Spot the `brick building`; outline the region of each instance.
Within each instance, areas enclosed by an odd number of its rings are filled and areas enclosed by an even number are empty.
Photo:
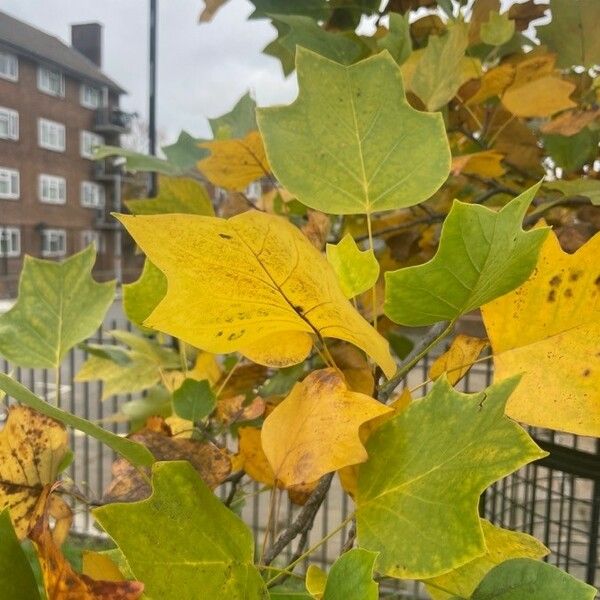
[[[119,109],[119,97],[125,91],[101,71],[102,37],[101,25],[94,23],[71,26],[72,45],[68,46],[56,38],[0,12],[0,298],[15,297],[24,254],[47,258],[60,258],[78,251],[94,241],[99,252],[94,274],[98,279],[121,278],[124,270],[121,261],[121,231],[108,213],[121,207],[121,174],[118,168],[92,159],[93,147],[99,144],[119,145],[120,135],[128,131],[129,116]]]

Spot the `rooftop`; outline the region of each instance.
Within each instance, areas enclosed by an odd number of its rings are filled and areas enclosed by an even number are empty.
[[[4,12],[0,11],[0,45],[17,53],[45,63],[49,63],[58,67],[66,73],[78,78],[106,86],[120,93],[126,92],[118,84],[108,77],[91,61],[78,51],[57,38],[11,16]]]

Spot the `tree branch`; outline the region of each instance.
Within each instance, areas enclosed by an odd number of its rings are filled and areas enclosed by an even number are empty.
[[[303,534],[311,529],[316,515],[329,490],[331,483],[333,479],[334,473],[329,473],[323,476],[296,518],[280,535],[263,558],[263,564],[268,565],[282,552],[289,543],[295,539],[298,535]]]

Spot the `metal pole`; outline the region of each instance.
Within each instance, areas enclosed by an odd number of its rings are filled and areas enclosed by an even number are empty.
[[[149,59],[149,152],[152,156],[156,154],[156,57],[157,35],[157,0],[150,0]],[[151,173],[149,184],[149,197],[155,196],[157,192],[157,173]]]

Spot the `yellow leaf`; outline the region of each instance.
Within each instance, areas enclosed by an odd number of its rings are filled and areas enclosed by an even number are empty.
[[[481,352],[488,344],[487,340],[482,339],[462,334],[458,334],[454,339],[450,347],[445,353],[438,357],[430,367],[429,376],[432,380],[439,378],[443,373],[447,373],[447,379],[451,385],[455,385],[469,370]]]
[[[168,292],[144,324],[177,337],[196,347],[215,353],[239,352],[257,363],[275,367],[286,366],[302,362],[311,351],[314,336],[343,339],[361,348],[377,362],[389,378],[396,368],[387,343],[350,304],[338,286],[335,274],[326,260],[295,227],[283,218],[251,210],[227,220],[193,215],[118,216],[122,222],[149,258],[168,278]]]
[[[427,590],[434,600],[449,600],[455,596],[467,598],[471,596],[478,584],[491,569],[502,562],[515,558],[528,558],[539,559],[550,552],[543,544],[533,537],[524,533],[511,531],[497,527],[485,520],[481,520],[481,525],[488,550],[485,554],[449,572],[437,577],[424,580]]]
[[[205,142],[201,146],[210,149],[212,155],[198,162],[197,167],[214,185],[228,189],[243,191],[252,182],[262,177],[269,175],[270,169],[267,160],[261,135],[258,131],[252,131],[244,139],[228,139]]]
[[[575,84],[561,79],[553,75],[549,75],[520,85],[513,84],[506,91],[502,97],[503,106],[517,117],[548,117],[560,111],[578,106],[569,97],[576,88]]]
[[[504,90],[511,84],[515,76],[515,66],[509,63],[505,63],[486,72],[482,77],[480,81],[480,86],[476,93],[467,100],[466,104],[470,106],[482,103],[492,97],[501,95]]]
[[[363,394],[349,391],[341,375],[334,369],[324,369],[312,372],[303,382],[297,384],[283,402],[277,406],[264,422],[262,433],[263,448],[277,480],[286,487],[317,481],[322,475],[346,466],[363,462],[369,457],[359,438],[359,428],[361,424],[384,414],[392,412],[390,408]]]
[[[8,409],[8,418],[0,435],[0,510],[9,509],[16,535],[20,539],[26,537],[36,518],[35,508],[42,494],[44,486],[54,483],[58,473],[58,468],[68,452],[66,430],[61,424],[24,406],[15,405]]]
[[[336,365],[342,372],[348,386],[351,390],[371,396],[374,393],[375,383],[371,368],[364,356],[358,349],[351,345],[347,344],[337,344],[329,349]]]
[[[561,250],[556,234],[550,234],[544,243],[533,275],[519,288],[485,305],[482,310],[485,326],[493,349],[496,381],[523,372],[521,383],[508,400],[507,415],[530,425],[566,431],[580,435],[600,436],[600,262],[600,234],[597,234],[574,254],[568,254]]]
[[[306,588],[310,595],[314,597],[317,600],[321,600],[325,591],[327,580],[327,573],[317,565],[311,564],[307,569],[305,581]]]
[[[486,150],[484,151],[453,157],[452,162],[452,171],[455,176],[461,173],[479,175],[483,177],[495,178],[504,174],[505,170],[501,163],[504,155],[494,150]]]
[[[82,557],[82,573],[88,577],[99,580],[112,581],[124,581],[125,579],[117,566],[107,555],[92,551],[84,550]]]

